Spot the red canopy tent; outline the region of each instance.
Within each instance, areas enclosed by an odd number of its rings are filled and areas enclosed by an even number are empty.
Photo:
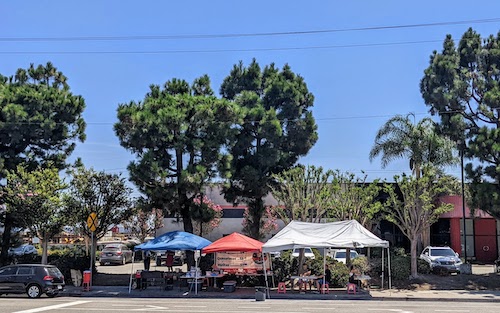
[[[231,234],[220,239],[215,241],[211,244],[202,249],[202,253],[210,253],[232,251],[247,252],[251,252],[256,251],[261,252],[263,243],[259,241],[249,237],[236,232]]]

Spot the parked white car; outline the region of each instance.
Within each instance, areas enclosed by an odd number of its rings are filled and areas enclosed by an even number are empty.
[[[304,255],[306,258],[315,259],[315,256],[311,248],[304,248]],[[292,253],[293,258],[294,257],[298,257],[300,252],[300,248],[295,248]]]
[[[446,269],[450,273],[460,273],[460,267],[462,263],[459,257],[458,253],[454,252],[450,247],[440,247],[428,246],[421,252],[420,259],[424,260],[429,263],[431,269]]]
[[[333,254],[333,259],[337,261],[345,264],[346,263],[347,255],[347,251],[344,249],[340,249],[342,250],[335,250]],[[354,250],[350,250],[350,259],[352,260],[358,257],[360,255]]]

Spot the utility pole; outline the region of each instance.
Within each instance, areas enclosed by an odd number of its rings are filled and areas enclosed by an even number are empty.
[[[466,264],[467,262],[467,252],[466,247],[467,249],[466,240],[466,221],[465,200],[465,196],[464,175],[464,147],[462,146],[460,150],[461,160],[461,183],[462,203],[463,223],[463,235],[464,255],[464,260]]]

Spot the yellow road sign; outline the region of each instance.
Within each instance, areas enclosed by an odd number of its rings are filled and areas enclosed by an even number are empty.
[[[97,214],[94,212],[91,213],[90,213],[87,219],[87,225],[89,229],[91,232],[95,232],[98,225],[98,224]]]

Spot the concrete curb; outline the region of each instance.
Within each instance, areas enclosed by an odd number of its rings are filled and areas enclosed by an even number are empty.
[[[500,302],[500,291],[490,291],[444,290],[415,291],[401,290],[390,290],[363,292],[353,295],[347,295],[343,289],[333,290],[328,294],[314,294],[310,293],[302,294],[295,292],[289,292],[285,294],[277,294],[275,290],[271,291],[271,300],[278,299],[299,300],[353,300],[400,301],[450,301],[473,302]],[[184,289],[165,291],[157,287],[150,287],[145,290],[132,290],[128,293],[128,287],[120,286],[93,286],[89,292],[85,291],[80,287],[69,286],[59,295],[70,297],[83,297],[87,298],[98,297],[123,298],[182,298],[223,299],[255,299],[255,288],[238,288],[236,292],[228,293],[220,291],[201,291],[196,295],[192,292],[186,294]]]

